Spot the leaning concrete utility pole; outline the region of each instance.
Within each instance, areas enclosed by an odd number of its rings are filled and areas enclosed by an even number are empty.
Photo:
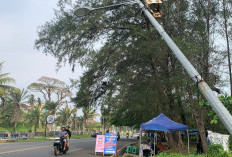
[[[159,33],[161,36],[165,41],[176,57],[183,66],[193,80],[198,86],[198,87],[202,93],[208,101],[213,109],[219,117],[222,122],[230,133],[232,136],[232,117],[228,110],[225,107],[211,89],[192,65],[190,62],[181,51],[161,26],[147,9],[144,5],[140,0],[135,0],[143,11],[150,21],[151,23]]]

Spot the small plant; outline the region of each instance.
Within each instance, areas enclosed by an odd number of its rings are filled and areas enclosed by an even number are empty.
[[[157,156],[157,155],[154,157],[190,157],[187,155],[176,153],[171,153],[169,154],[161,154]],[[194,157],[205,157],[205,155],[201,154],[203,155],[194,155]]]
[[[211,144],[209,147],[207,155],[207,157],[229,157],[229,154],[225,151],[224,151],[222,146],[218,144]]]
[[[229,142],[228,140],[229,146],[229,150],[232,151],[232,136],[230,134],[229,138]]]

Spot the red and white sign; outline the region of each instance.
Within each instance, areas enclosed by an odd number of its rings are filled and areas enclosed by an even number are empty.
[[[96,143],[95,152],[104,152],[104,147],[105,139],[105,135],[97,135],[96,139]]]

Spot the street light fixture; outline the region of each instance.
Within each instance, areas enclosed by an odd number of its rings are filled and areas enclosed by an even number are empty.
[[[87,15],[93,10],[95,10],[91,7],[86,6],[82,7],[79,7],[75,9],[74,14],[79,17],[82,17]]]
[[[208,101],[211,106],[227,129],[230,133],[232,136],[232,117],[228,110],[225,107],[211,89],[201,76],[182,52],[165,31],[162,26],[158,23],[154,17],[153,17],[151,8],[145,7],[143,3],[139,0],[135,0],[133,1],[127,2],[114,5],[107,6],[98,8],[94,8],[90,9],[90,7],[83,7],[81,8],[86,10],[84,12],[84,10],[80,12],[78,8],[76,9],[75,14],[78,16],[82,15],[83,16],[87,15],[90,11],[95,10],[103,9],[112,7],[117,6],[134,4],[137,3],[149,20],[156,30],[158,31],[162,38],[167,44],[172,51],[175,56],[185,69],[191,78],[197,85],[201,92]],[[154,1],[152,0],[146,0],[149,1]],[[156,0],[157,2],[161,0]],[[76,14],[81,13],[78,15]]]

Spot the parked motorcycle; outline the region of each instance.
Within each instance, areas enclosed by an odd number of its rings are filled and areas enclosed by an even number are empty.
[[[54,141],[54,155],[57,156],[59,154],[66,154],[66,153],[69,149],[70,148],[66,146],[66,148],[64,151],[64,144],[63,140],[64,142],[64,137],[56,137]]]

